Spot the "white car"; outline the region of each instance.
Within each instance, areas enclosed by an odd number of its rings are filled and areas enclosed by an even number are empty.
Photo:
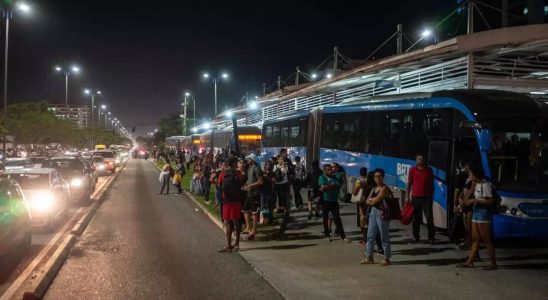
[[[53,230],[57,220],[65,216],[68,212],[70,195],[68,185],[57,170],[48,168],[25,168],[19,169],[6,170],[2,177],[7,177],[16,181],[20,186],[22,190],[29,208],[33,227],[42,227],[49,231]]]
[[[20,169],[30,167],[31,162],[30,161],[28,158],[6,158],[5,166],[5,170]]]

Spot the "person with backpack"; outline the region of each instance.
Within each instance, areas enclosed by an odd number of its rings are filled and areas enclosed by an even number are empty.
[[[277,213],[285,212],[287,207],[287,203],[289,191],[288,178],[289,167],[285,160],[281,155],[278,158],[277,164],[274,168],[274,174],[276,175],[276,179],[275,188],[278,199],[278,206]]]
[[[233,157],[228,158],[226,170],[219,175],[219,185],[221,186],[222,200],[222,218],[223,216],[227,244],[218,252],[231,252],[239,250],[240,232],[240,227],[242,187],[245,185],[245,180],[240,171],[237,170],[237,159]],[[232,235],[234,229],[236,238],[234,245],[232,245]]]
[[[385,173],[383,169],[376,169],[374,172],[374,179],[375,185],[368,197],[366,203],[370,209],[369,215],[366,250],[366,258],[359,262],[362,264],[374,264],[373,256],[374,248],[374,242],[379,233],[381,237],[384,258],[379,265],[383,266],[387,266],[390,264],[391,250],[389,227],[390,220],[385,219],[382,217],[383,199],[388,198],[392,195],[389,189],[384,183],[384,177]]]
[[[170,178],[172,177],[171,173],[172,175],[173,170],[169,164],[165,164],[160,173],[159,180],[162,184],[161,191],[158,193],[163,195],[164,189],[167,189],[166,194],[167,196],[169,193]]]
[[[319,216],[320,203],[321,197],[321,193],[319,183],[319,178],[323,173],[319,166],[319,162],[317,159],[312,161],[311,166],[307,173],[305,181],[308,188],[308,208],[309,212],[308,216],[308,220],[312,219],[313,211],[313,205],[315,204],[316,207],[315,216],[317,219]]]
[[[244,231],[248,233],[248,240],[252,240],[256,234],[256,228],[260,204],[260,188],[263,183],[263,176],[262,171],[258,165],[257,167],[257,157],[253,152],[244,158],[246,158],[248,167],[246,173],[247,180],[245,185],[241,189],[246,192],[245,199],[242,209],[244,215],[246,228]]]
[[[495,256],[495,251],[491,236],[494,205],[494,195],[492,185],[486,181],[483,169],[478,166],[471,167],[472,180],[475,184],[473,197],[464,201],[465,205],[472,207],[472,242],[469,257],[465,263],[457,264],[457,267],[466,268],[474,267],[474,262],[478,256],[480,245],[480,240],[484,242],[490,261],[490,265],[482,268],[485,270],[495,270],[498,268]]]
[[[276,176],[273,171],[273,164],[271,160],[266,160],[264,166],[263,173],[263,183],[261,187],[261,206],[262,214],[268,218],[268,224],[273,223],[273,215],[276,202],[276,194],[274,188],[276,180]]]
[[[322,213],[325,237],[327,241],[331,241],[328,223],[329,213],[331,213],[336,226],[342,240],[349,243],[351,241],[346,237],[340,215],[338,196],[340,188],[340,183],[332,173],[332,166],[328,164],[324,166],[324,173],[319,177],[318,182],[319,188],[322,193],[322,198],[323,202],[322,207]]]
[[[295,157],[294,170],[291,182],[293,189],[295,200],[295,206],[299,209],[301,209],[303,205],[303,200],[300,192],[303,185],[306,174],[305,167],[301,161],[301,157],[297,156]]]

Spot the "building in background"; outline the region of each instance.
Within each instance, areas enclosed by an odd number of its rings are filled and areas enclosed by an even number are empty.
[[[55,114],[56,117],[60,119],[68,120],[75,124],[79,128],[86,128],[90,123],[91,112],[90,111],[90,107],[86,105],[75,105],[55,104],[50,104],[48,109]]]

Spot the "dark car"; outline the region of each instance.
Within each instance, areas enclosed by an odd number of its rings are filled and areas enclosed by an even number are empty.
[[[78,201],[86,201],[90,199],[90,197],[94,190],[95,184],[89,175],[92,170],[88,168],[87,164],[77,157],[53,157],[43,162],[42,167],[45,168],[53,168],[59,171],[65,181],[69,184],[69,188],[71,200]]]
[[[3,264],[4,260],[8,254],[15,250],[26,249],[30,248],[32,234],[30,213],[21,190],[16,181],[5,178],[0,178],[0,264]]]

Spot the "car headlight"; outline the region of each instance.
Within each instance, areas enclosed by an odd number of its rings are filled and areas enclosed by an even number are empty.
[[[74,187],[78,187],[82,186],[83,182],[84,181],[80,178],[73,178],[71,181],[71,186]]]
[[[30,208],[39,211],[46,211],[50,210],[53,205],[54,200],[52,195],[50,192],[46,191],[41,191],[31,195]]]

